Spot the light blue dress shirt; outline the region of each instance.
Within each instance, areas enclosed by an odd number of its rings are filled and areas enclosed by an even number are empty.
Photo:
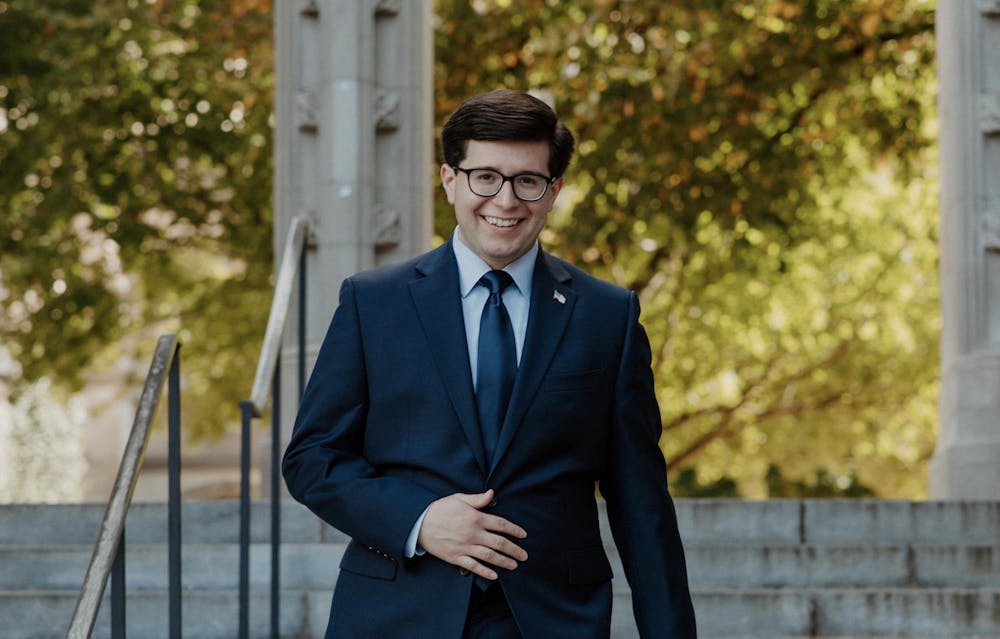
[[[489,296],[488,288],[477,284],[484,274],[492,269],[486,262],[462,242],[458,227],[452,235],[452,245],[458,265],[460,290],[473,387],[477,385],[478,342],[482,310]],[[502,269],[512,276],[513,285],[506,288],[502,295],[504,304],[510,318],[514,333],[517,361],[520,362],[525,338],[530,305],[533,274],[539,247],[537,239],[530,249],[523,255]],[[406,558],[424,554],[423,550],[417,548],[417,537],[427,510],[425,509],[415,523],[409,535],[404,549]]]
[[[461,299],[473,385],[475,389],[477,382],[478,342],[483,308],[489,296],[489,288],[477,285],[483,275],[493,269],[462,242],[456,228],[452,243],[458,264]],[[510,318],[514,333],[517,361],[520,362],[526,332],[534,267],[539,248],[537,240],[530,250],[503,269],[512,277],[514,286],[508,286],[503,293],[503,302]]]

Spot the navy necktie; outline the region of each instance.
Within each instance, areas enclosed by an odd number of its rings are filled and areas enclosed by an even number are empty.
[[[480,427],[488,464],[492,464],[493,458],[513,386],[517,368],[516,350],[513,329],[510,319],[502,299],[502,293],[513,281],[510,275],[504,271],[492,270],[482,277],[478,283],[489,289],[490,295],[483,308],[479,332],[476,395]]]

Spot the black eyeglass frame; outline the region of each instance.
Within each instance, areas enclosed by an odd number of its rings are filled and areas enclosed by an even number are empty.
[[[467,177],[467,184],[471,192],[480,197],[495,197],[502,189],[505,182],[510,182],[512,186],[512,190],[514,195],[518,200],[526,202],[535,202],[544,198],[548,191],[548,189],[558,178],[528,171],[519,173],[512,176],[508,176],[494,169],[486,167],[462,168],[463,167],[451,166],[455,171],[465,173]],[[471,173],[475,171],[488,171],[500,176],[501,180],[495,191],[491,194],[483,194],[475,191],[471,185]],[[544,187],[541,193],[538,197],[532,199],[521,197],[518,193],[514,180],[525,175],[544,179]]]

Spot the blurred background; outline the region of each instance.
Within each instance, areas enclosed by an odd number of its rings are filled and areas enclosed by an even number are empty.
[[[672,490],[677,496],[924,498],[938,427],[939,336],[937,124],[933,2],[925,0],[522,0],[435,0],[434,104],[437,127],[465,96],[503,86],[545,93],[576,136],[579,148],[542,241],[546,249],[639,294],[652,348]],[[237,401],[245,396],[259,351],[273,286],[272,211],[274,62],[271,1],[263,0],[0,0],[0,502],[104,500],[108,488],[87,483],[94,470],[117,462],[156,333],[178,330],[183,344],[186,443],[219,451],[238,426]],[[435,242],[450,235],[455,221],[443,197],[435,191]],[[427,180],[436,182],[437,164],[427,163]]]

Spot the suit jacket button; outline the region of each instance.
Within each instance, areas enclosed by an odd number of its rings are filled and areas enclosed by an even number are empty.
[[[459,568],[459,572],[461,576],[466,577],[470,575],[471,574],[469,570],[464,568]]]
[[[498,503],[495,497],[488,505],[488,508],[492,508],[491,509],[496,507]]]

